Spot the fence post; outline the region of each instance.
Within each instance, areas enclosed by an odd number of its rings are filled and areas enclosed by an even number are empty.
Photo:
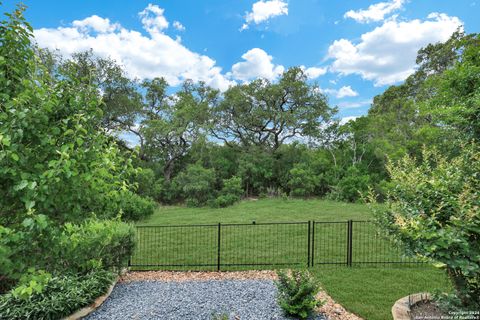
[[[311,265],[312,267],[314,266],[314,262],[315,244],[315,222],[313,219],[312,224],[312,228],[311,245]]]
[[[353,234],[353,222],[352,220],[348,220],[347,227],[347,266],[351,267],[352,265],[352,252],[353,242],[352,238]]]
[[[217,271],[220,271],[220,265],[221,259],[220,261],[221,247],[221,223],[218,223],[218,234],[217,255]]]
[[[308,228],[307,243],[307,269],[310,265],[311,259],[311,226],[311,222],[309,219],[308,224]]]

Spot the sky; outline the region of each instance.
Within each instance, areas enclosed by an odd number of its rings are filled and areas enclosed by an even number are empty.
[[[40,46],[55,49],[65,56],[92,48],[99,56],[112,58],[124,66],[130,77],[144,79],[163,76],[174,89],[185,80],[204,81],[209,85],[224,91],[231,85],[248,82],[260,77],[276,81],[283,71],[293,66],[301,66],[312,83],[316,83],[329,98],[329,103],[339,108],[338,118],[344,121],[366,114],[374,96],[383,92],[388,86],[400,83],[415,70],[416,51],[428,44],[447,40],[454,31],[461,27],[467,33],[480,32],[480,0],[396,0],[376,1],[354,0],[337,1],[315,0],[177,0],[141,1],[84,0],[80,1],[23,0],[27,7],[26,18],[33,27],[36,40]],[[3,0],[2,12],[12,11],[18,1]]]

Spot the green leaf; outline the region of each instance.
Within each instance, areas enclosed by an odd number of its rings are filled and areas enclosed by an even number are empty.
[[[25,180],[22,180],[19,184],[15,185],[13,189],[16,191],[18,191],[23,189],[27,186],[29,182]]]

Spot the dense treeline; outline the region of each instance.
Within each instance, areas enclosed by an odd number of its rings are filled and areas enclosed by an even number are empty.
[[[455,151],[453,142],[461,130],[472,130],[472,139],[477,131],[478,110],[471,106],[475,101],[469,100],[478,80],[468,65],[477,62],[467,60],[466,53],[474,47],[479,37],[456,32],[446,43],[432,44],[419,51],[416,72],[400,85],[391,87],[374,99],[368,114],[342,126],[335,120],[336,108],[331,106],[316,84],[310,82],[300,67],[288,69],[276,83],[261,79],[232,87],[223,93],[205,86],[187,81],[173,94],[163,78],[141,81],[129,79],[124,71],[115,61],[97,57],[91,52],[78,53],[66,61],[49,52],[42,52],[52,71],[68,68],[76,77],[85,79],[98,86],[103,110],[102,126],[111,133],[116,133],[125,149],[136,149],[139,155],[135,165],[144,168],[132,182],[138,183],[138,193],[152,198],[161,203],[186,202],[190,205],[226,206],[241,197],[262,196],[328,197],[346,201],[357,201],[372,187],[381,199],[389,191],[389,180],[386,165],[387,159],[396,160],[407,154],[419,156],[423,145],[435,146],[452,155]],[[458,106],[449,108],[443,106],[458,102]],[[136,141],[129,144],[121,139]]]

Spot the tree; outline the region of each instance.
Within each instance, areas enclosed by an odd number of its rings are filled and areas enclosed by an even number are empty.
[[[217,92],[207,87],[203,84],[195,85],[189,81],[185,82],[181,90],[174,95],[169,97],[166,94],[167,83],[162,79],[156,79],[149,81],[145,81],[144,86],[147,90],[146,97],[147,103],[145,109],[145,117],[141,124],[141,133],[144,137],[145,141],[145,148],[144,152],[150,161],[161,161],[163,165],[164,179],[170,181],[177,162],[186,156],[192,146],[203,134],[203,124],[206,122],[208,114],[208,108],[212,101],[216,98]]]
[[[142,96],[138,90],[138,82],[130,79],[120,65],[115,61],[109,58],[103,58],[96,56],[91,50],[72,54],[72,59],[59,61],[58,72],[76,79],[81,79],[84,85],[98,87],[98,95],[102,100],[101,108],[103,112],[100,125],[109,132],[114,133],[120,133],[125,132],[136,135],[140,142],[140,146],[143,146],[143,138],[140,134],[137,128],[137,124],[142,116]]]
[[[264,79],[255,80],[248,84],[234,86],[225,92],[223,100],[212,108],[211,134],[215,137],[230,145],[235,141],[246,147],[255,146],[274,151],[290,139],[309,136],[317,133],[322,123],[330,119],[335,110],[329,107],[325,96],[314,86],[308,84],[306,76],[301,68],[291,68],[283,74],[277,84]]]
[[[34,50],[30,44],[30,29],[23,20],[21,9],[11,16],[11,20],[2,22],[0,37],[2,43],[0,61],[0,82],[4,84],[6,89],[2,95],[0,107],[0,183],[4,192],[0,198],[1,223],[9,225],[21,222],[27,214],[37,211],[57,221],[79,221],[92,212],[100,214],[117,214],[107,209],[119,212],[119,208],[112,207],[117,195],[129,187],[125,182],[132,169],[129,160],[124,158],[113,141],[99,126],[102,114],[96,86],[83,86],[84,79],[73,77],[70,73],[58,78],[53,77],[37,62]],[[18,56],[10,56],[11,52],[17,52]],[[17,57],[28,58],[22,61]]]

